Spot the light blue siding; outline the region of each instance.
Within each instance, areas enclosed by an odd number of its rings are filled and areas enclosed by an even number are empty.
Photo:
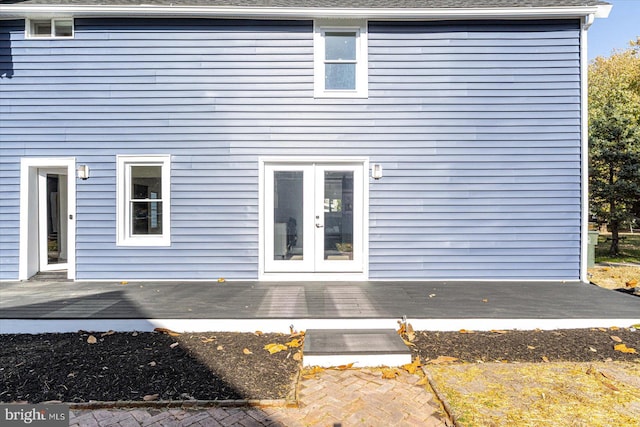
[[[452,22],[369,23],[369,99],[313,99],[313,24],[308,21],[238,21],[183,19],[76,19],[74,40],[24,40],[22,21],[0,21],[0,279],[16,279],[19,241],[19,165],[21,157],[73,157],[91,167],[91,179],[77,182],[77,279],[256,279],[258,275],[258,157],[263,156],[359,156],[384,165],[384,179],[369,183],[370,279],[508,279],[579,279],[580,232],[580,86],[578,21]],[[116,247],[116,154],[171,154],[171,247]]]

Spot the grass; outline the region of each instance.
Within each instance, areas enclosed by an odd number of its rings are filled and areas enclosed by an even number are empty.
[[[598,243],[595,250],[595,259],[596,263],[606,263],[610,262],[615,263],[640,263],[640,233],[636,233],[632,234],[628,233],[621,233],[620,235],[621,239],[619,243],[620,254],[614,257],[609,255],[609,249],[611,245],[611,234],[599,234]]]

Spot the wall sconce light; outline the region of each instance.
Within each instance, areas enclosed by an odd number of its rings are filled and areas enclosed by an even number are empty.
[[[372,164],[372,168],[371,175],[375,180],[382,178],[382,165],[380,164]]]
[[[88,165],[79,165],[77,169],[77,177],[83,180],[87,180],[89,178],[90,174],[90,170]]]

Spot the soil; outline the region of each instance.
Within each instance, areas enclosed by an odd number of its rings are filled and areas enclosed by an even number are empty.
[[[77,333],[29,335],[0,334],[0,402],[24,401],[29,402],[60,401],[72,403],[95,401],[135,401],[154,400],[171,401],[204,400],[286,399],[291,397],[300,368],[296,347],[272,354],[263,348],[270,343],[284,344],[292,339],[289,335],[276,334],[226,333],[217,332],[170,335],[163,333],[92,333],[81,331]],[[636,361],[640,360],[640,331],[628,329],[580,329],[549,331],[505,331],[468,333],[454,332],[417,332],[411,350],[424,361],[442,356],[456,357],[460,362],[495,361],[519,362],[568,361]],[[613,349],[619,341],[639,353],[624,353]]]

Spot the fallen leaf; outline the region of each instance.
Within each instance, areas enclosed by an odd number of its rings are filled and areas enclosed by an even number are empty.
[[[601,381],[603,385],[610,389],[614,391],[619,391],[619,389],[612,384],[609,383],[605,381]]]
[[[640,330],[640,324],[635,324],[631,326],[633,328],[637,330]]]
[[[178,346],[180,344],[176,342],[174,343],[173,343],[168,347],[173,348],[174,348]]]
[[[531,350],[537,349],[536,348],[535,346],[527,345],[527,348]]]
[[[429,384],[429,381],[427,376],[423,376],[416,384],[417,385],[425,385]]]
[[[597,329],[602,332],[606,332],[608,330],[605,328],[600,327],[600,328]]]
[[[214,338],[211,338],[201,337],[201,342],[206,344],[207,343],[213,342],[217,339]]]
[[[259,330],[258,330],[253,333],[257,336],[262,336],[263,334],[263,332]]]
[[[87,338],[87,343],[90,344],[96,344],[97,342],[97,340],[95,336],[91,335]]]
[[[148,365],[153,367],[157,365],[158,364],[154,361],[150,361]]]
[[[488,303],[488,299],[483,299],[482,302],[484,303]]]
[[[634,288],[635,287],[638,285],[638,280],[636,279],[632,279],[628,281],[625,284],[626,287]]]
[[[225,282],[225,278],[221,278],[223,277],[217,279],[218,283],[223,283]]]
[[[302,344],[302,342],[301,341],[297,339],[294,339],[286,343],[285,344],[285,345],[291,348],[297,348],[301,346]]]
[[[435,294],[429,294],[428,297],[431,298],[435,297],[437,295]]]
[[[497,334],[506,334],[509,332],[505,330],[492,330],[489,332]]]
[[[243,354],[248,355],[253,354],[252,351],[251,352],[248,348],[244,348],[243,350]]]
[[[301,361],[303,357],[303,353],[300,351],[299,351],[293,355],[293,359],[296,361]]]
[[[122,285],[126,285],[129,283],[126,281],[121,281],[120,284]]]
[[[628,353],[633,354],[637,353],[636,349],[634,348],[627,347],[625,344],[618,344],[614,346],[614,350],[624,353]]]
[[[403,339],[403,343],[404,341],[405,345],[410,346],[416,346],[415,344],[407,340]]]
[[[382,372],[382,378],[385,379],[394,379],[399,375],[399,371],[397,369],[389,368],[387,369],[383,369]]]
[[[429,360],[428,364],[429,363],[434,364],[442,364],[451,363],[458,360],[458,358],[447,356],[439,356],[435,359]]]
[[[273,343],[272,343],[264,346],[264,349],[268,351],[270,354],[274,354],[284,350],[286,350],[289,348],[285,345]]]
[[[159,394],[154,394],[150,395],[145,395],[143,398],[144,401],[150,401],[157,400],[159,396]]]
[[[336,366],[335,369],[340,370],[347,370],[353,367],[354,363],[353,362],[348,364]]]
[[[159,327],[154,329],[154,331],[161,333],[166,334],[170,336],[175,337],[180,336],[181,334],[174,331],[170,330],[166,328],[162,328]]]
[[[101,337],[103,337],[115,334],[115,331],[111,330],[110,330],[106,332],[101,334]]]
[[[475,332],[471,330],[462,329],[458,332],[461,334],[471,334],[475,333]]]
[[[543,362],[548,363],[549,363],[549,359],[545,356],[542,356],[542,358]]]
[[[136,337],[137,336],[139,335],[137,331],[136,333],[135,330],[132,334],[132,336]]]
[[[598,351],[594,348],[593,347],[589,347],[589,351],[594,352],[594,353]]]
[[[617,336],[610,336],[611,339],[616,342],[621,343],[622,341],[622,339]]]
[[[620,328],[616,326],[613,326],[609,328],[610,330],[615,331],[619,330]]]
[[[218,345],[216,349],[217,351],[221,351],[225,349],[224,348],[222,345]]]
[[[422,364],[419,356],[417,356],[412,363],[403,365],[402,368],[411,374],[415,374],[418,368],[422,366]]]
[[[397,332],[400,335],[404,335],[406,331],[406,326],[403,322],[399,321],[397,323],[399,324],[399,328]]]

